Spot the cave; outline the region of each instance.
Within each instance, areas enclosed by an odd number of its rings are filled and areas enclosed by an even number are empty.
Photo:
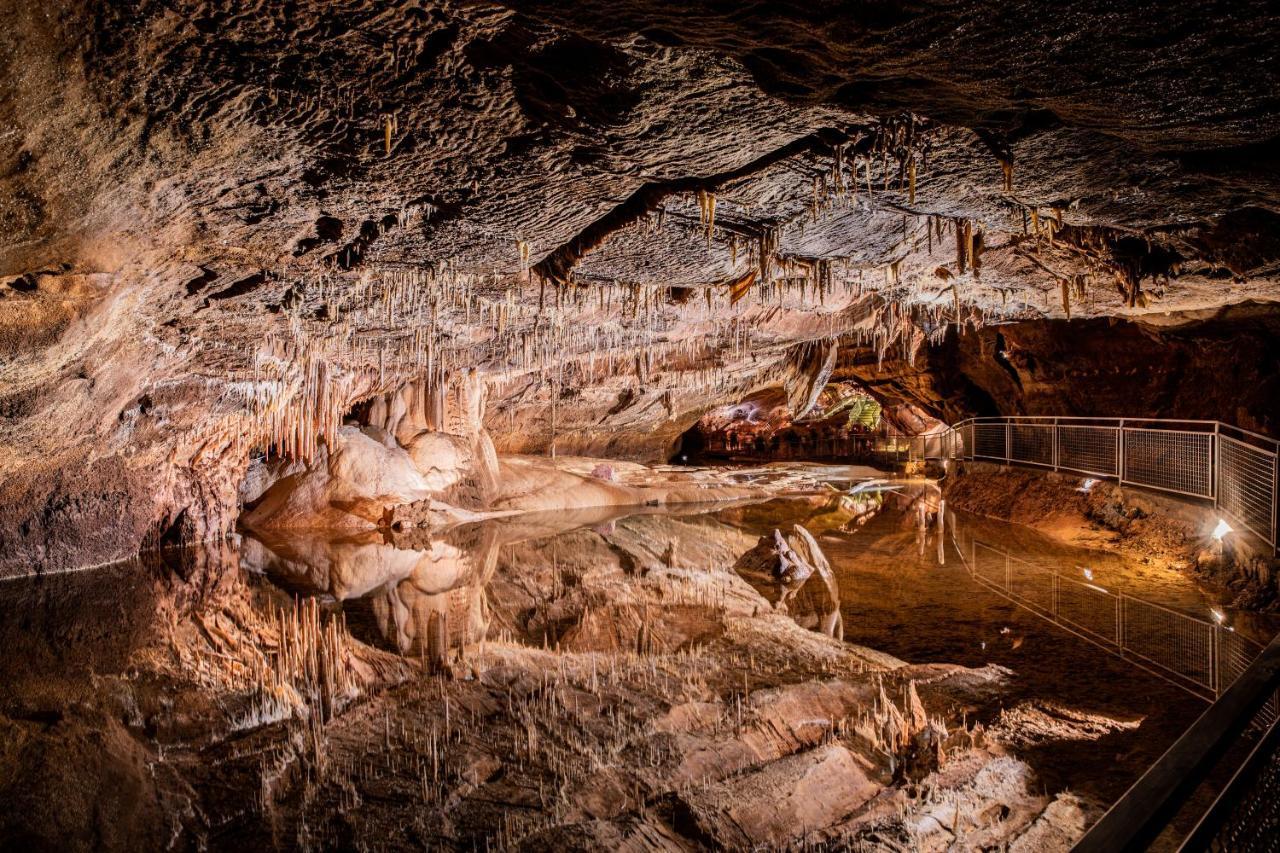
[[[658,3],[651,0],[335,0],[252,5],[225,0],[0,0],[0,637],[0,850],[1274,850],[1280,753],[1280,516],[1280,17],[1259,0],[1137,3]]]

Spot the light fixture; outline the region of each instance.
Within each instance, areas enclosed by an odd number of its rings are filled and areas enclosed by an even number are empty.
[[[1093,487],[1097,484],[1098,480],[1094,478],[1084,478],[1080,487],[1076,490],[1078,491],[1086,493],[1090,492]]]
[[[1081,569],[1086,579],[1092,581],[1094,578],[1093,572],[1091,568],[1086,567]]]
[[[1211,613],[1214,619],[1220,624],[1225,622],[1226,617],[1224,612],[1217,608],[1211,608]]]
[[[1212,532],[1212,537],[1216,540],[1221,541],[1227,533],[1233,532],[1233,528],[1223,519],[1219,519],[1218,523]]]

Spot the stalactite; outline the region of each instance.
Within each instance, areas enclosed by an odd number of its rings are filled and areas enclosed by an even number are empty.
[[[714,232],[716,205],[716,194],[699,188],[696,195],[700,213],[700,220],[704,229],[706,244],[710,246]]]

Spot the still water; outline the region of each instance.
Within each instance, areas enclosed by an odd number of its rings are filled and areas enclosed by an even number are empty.
[[[839,489],[746,503],[529,515],[459,528],[443,536],[394,534],[324,540],[313,537],[245,538],[243,564],[293,593],[322,596],[342,607],[359,638],[409,656],[421,656],[431,620],[438,616],[447,624],[451,645],[499,636],[545,646],[564,641],[554,613],[540,612],[539,600],[550,588],[619,555],[637,573],[650,565],[729,566],[761,537],[800,523],[816,537],[834,570],[834,586],[815,575],[798,588],[786,588],[770,577],[747,575],[748,582],[805,626],[913,663],[946,662],[972,667],[995,665],[1008,669],[1001,700],[1010,707],[1030,698],[1076,712],[1134,722],[1134,729],[1102,738],[1083,751],[1073,743],[1026,744],[1048,786],[1083,789],[1103,800],[1113,799],[1195,718],[1259,648],[1256,621],[1239,621],[1182,573],[1103,552],[1063,546],[1029,529],[947,510],[939,531],[937,489],[925,482],[889,484],[846,495],[851,483],[832,477]]]
[[[1063,740],[1030,724],[1016,748],[1050,791],[1072,789],[1101,804],[1113,800],[1177,737],[1255,653],[1271,625],[1230,613],[1180,572],[1106,553],[1067,547],[1029,530],[943,509],[935,486],[921,481],[856,485],[833,470],[828,486],[766,500],[659,508],[602,509],[497,519],[441,532],[406,530],[333,537],[317,535],[244,536],[237,545],[62,576],[0,582],[0,635],[8,650],[0,664],[0,703],[12,720],[61,721],[67,703],[111,705],[103,677],[130,674],[140,655],[181,647],[184,632],[219,640],[236,632],[230,623],[184,617],[196,600],[234,595],[271,610],[310,597],[327,613],[341,613],[355,641],[411,659],[488,640],[581,651],[626,652],[609,628],[564,610],[565,592],[608,570],[639,578],[658,568],[682,570],[696,596],[698,572],[729,569],[764,536],[802,524],[817,540],[833,571],[787,585],[763,573],[741,573],[770,607],[782,610],[802,626],[910,662],[1001,668],[995,697],[956,710],[983,724],[1030,701],[1078,727],[1095,718],[1125,723],[1089,740]],[[111,712],[150,738],[193,742],[206,708],[185,709],[181,684],[155,684],[165,715],[131,707]]]

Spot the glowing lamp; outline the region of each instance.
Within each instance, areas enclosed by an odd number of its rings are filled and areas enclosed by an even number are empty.
[[[1226,534],[1232,532],[1233,528],[1223,519],[1219,519],[1218,523],[1212,532],[1212,537],[1216,540],[1220,541],[1224,538]]]

